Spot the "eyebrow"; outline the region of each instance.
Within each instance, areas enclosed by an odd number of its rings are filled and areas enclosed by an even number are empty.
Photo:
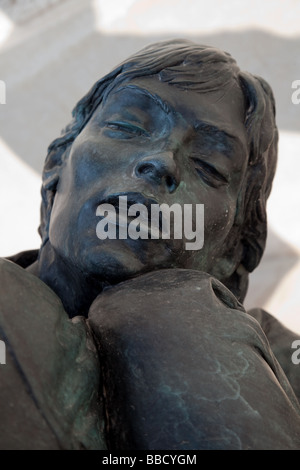
[[[193,126],[196,133],[204,134],[205,136],[209,138],[213,137],[218,143],[220,145],[221,145],[225,151],[225,147],[229,152],[229,153],[225,152],[226,156],[230,157],[230,151],[228,147],[232,147],[227,140],[239,140],[238,136],[234,136],[223,130],[218,128],[218,127],[203,121],[197,121]]]
[[[233,138],[235,138],[235,136],[230,135],[230,134],[214,125],[206,122],[204,121],[197,121],[193,126],[196,132],[198,131],[203,132],[207,132],[211,134],[216,134],[222,136],[222,137],[227,136]]]
[[[230,159],[231,153],[230,155],[231,149],[231,145],[229,141],[233,142],[241,148],[243,152],[249,152],[249,151],[240,137],[237,135],[232,134],[226,130],[221,129],[214,125],[203,121],[198,121],[194,124],[194,128],[196,132],[203,133],[209,136],[214,136],[220,145],[224,145],[225,143],[229,145],[228,152],[223,153]]]
[[[116,91],[131,89],[132,89],[139,92],[144,95],[149,97],[150,98],[167,114],[169,114],[173,112],[170,106],[158,95],[154,93],[152,93],[147,90],[136,85],[125,85],[121,87]]]
[[[234,135],[223,129],[221,129],[214,125],[204,121],[197,120],[192,126],[195,131],[205,132],[206,133],[213,134],[217,137],[220,142],[224,143],[224,138],[228,138],[237,142],[243,147],[244,146],[240,138],[236,135]],[[165,101],[158,95],[154,93],[152,93],[145,89],[136,85],[132,85],[128,84],[120,87],[117,91],[132,89],[141,93],[142,95],[147,96],[153,100],[166,114],[171,114],[176,111]]]

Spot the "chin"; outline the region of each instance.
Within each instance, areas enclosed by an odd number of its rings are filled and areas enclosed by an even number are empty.
[[[154,246],[147,241],[135,240],[105,240],[93,247],[86,247],[81,252],[81,270],[94,278],[114,284],[137,276],[137,275],[160,269],[174,267],[172,260],[173,256],[165,244],[157,244]]]

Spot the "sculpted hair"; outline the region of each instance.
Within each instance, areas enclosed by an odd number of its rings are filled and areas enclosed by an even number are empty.
[[[247,131],[249,148],[248,167],[244,183],[238,201],[237,215],[231,236],[231,240],[241,240],[242,251],[240,265],[229,279],[223,279],[224,284],[239,298],[243,300],[246,294],[248,285],[248,273],[252,272],[258,265],[264,252],[267,235],[267,219],[266,204],[271,191],[277,163],[278,145],[278,132],[275,120],[276,113],[275,108],[275,102],[272,90],[266,81],[260,77],[254,76],[248,73],[240,72],[239,78],[244,95],[246,104],[245,126]],[[234,257],[235,245],[228,244]]]
[[[99,105],[104,102],[112,89],[119,85],[136,77],[149,76],[156,76],[162,81],[183,90],[191,89],[201,94],[222,89],[226,92],[231,88],[233,81],[239,84],[245,99],[245,118],[244,122],[248,137],[249,153],[242,158],[248,158],[248,168],[245,181],[238,199],[236,219],[227,246],[228,257],[236,260],[233,273],[218,278],[242,301],[246,293],[249,274],[258,264],[264,251],[267,231],[266,210],[266,202],[270,192],[275,171],[277,156],[277,130],[275,122],[275,104],[271,88],[263,79],[241,71],[230,54],[212,47],[201,45],[185,40],[173,40],[154,43],[128,58],[111,72],[95,83],[91,89],[78,103],[72,113],[73,119],[63,131],[61,136],[50,144],[43,172],[41,223],[39,230],[43,245],[48,239],[49,220],[59,175],[59,169],[68,155],[73,141],[86,125]]]

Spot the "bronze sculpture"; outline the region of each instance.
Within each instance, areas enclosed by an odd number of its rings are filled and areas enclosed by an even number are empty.
[[[7,374],[2,403],[10,397],[18,428],[8,425],[14,413],[8,407],[4,414],[9,432],[3,432],[3,447],[127,449],[296,449],[300,444],[299,390],[296,367],[290,361],[290,343],[297,337],[260,309],[246,313],[242,305],[247,289],[249,273],[259,264],[266,241],[266,202],[271,189],[277,158],[277,134],[274,98],[269,85],[262,79],[240,71],[230,54],[181,39],[151,45],[131,57],[98,82],[74,109],[72,122],[50,146],[43,173],[41,224],[42,245],[38,253],[25,253],[1,262],[2,294],[0,323],[2,336],[12,357]],[[185,250],[185,239],[99,239],[96,234],[97,208],[101,204],[109,204],[119,210],[118,199],[126,196],[129,204],[205,204],[204,247],[196,251]],[[22,420],[25,405],[17,404],[12,391],[19,382],[27,409],[33,408],[29,423]]]

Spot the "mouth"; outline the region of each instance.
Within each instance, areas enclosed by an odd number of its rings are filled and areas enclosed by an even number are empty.
[[[135,219],[139,226],[139,232],[149,235],[149,238],[160,238],[162,227],[162,215],[160,212],[156,225],[151,221],[152,207],[154,204],[157,208],[159,205],[158,201],[152,198],[148,198],[141,193],[135,192],[122,192],[120,193],[116,193],[108,196],[100,202],[100,205],[105,204],[111,205],[116,210],[112,217],[108,218],[108,222],[119,227],[128,227]],[[131,207],[135,205],[137,207]]]
[[[151,211],[151,205],[154,204],[158,205],[160,203],[154,199],[145,197],[142,193],[132,192],[123,192],[110,195],[100,202],[100,204],[112,204],[117,210],[119,207],[120,197],[122,201],[123,200],[127,199],[127,209],[135,204],[139,204],[144,205],[147,209]]]

